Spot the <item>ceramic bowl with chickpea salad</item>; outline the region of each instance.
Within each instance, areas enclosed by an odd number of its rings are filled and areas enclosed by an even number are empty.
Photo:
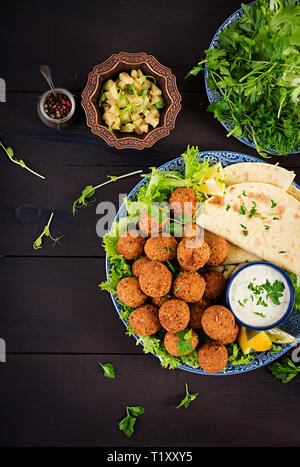
[[[89,74],[86,86],[82,93],[82,105],[85,111],[87,123],[93,133],[104,139],[106,143],[119,149],[126,149],[130,148],[140,150],[151,147],[160,139],[169,135],[170,131],[174,129],[177,116],[181,108],[181,96],[178,90],[175,77],[169,68],[158,62],[156,58],[143,52],[137,53],[120,52],[111,56],[104,62],[95,66]]]

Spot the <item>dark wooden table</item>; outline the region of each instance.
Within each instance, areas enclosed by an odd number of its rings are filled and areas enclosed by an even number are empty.
[[[86,208],[73,218],[72,205],[84,186],[104,181],[108,175],[124,174],[132,170],[157,166],[181,154],[188,144],[198,145],[201,150],[230,150],[257,156],[257,152],[232,137],[227,138],[223,127],[205,110],[207,101],[202,78],[184,81],[184,75],[197,61],[220,25],[241,3],[236,0],[215,0],[208,2],[192,0],[104,1],[52,0],[51,4],[34,0],[23,2],[17,0],[1,5],[1,78],[5,79],[7,87],[7,103],[0,103],[1,140],[14,148],[17,157],[24,159],[31,167],[46,176],[46,181],[41,180],[10,162],[2,151],[0,161],[1,175],[1,287],[0,336],[7,344],[7,363],[0,363],[0,410],[3,428],[0,437],[0,446],[91,446],[120,447],[271,446],[299,446],[300,414],[299,402],[300,376],[285,386],[264,367],[256,371],[234,376],[201,376],[179,370],[164,370],[154,356],[144,355],[133,339],[128,337],[108,294],[100,291],[98,284],[105,279],[105,260],[101,240],[96,234],[96,206]],[[176,76],[183,99],[175,130],[151,149],[142,151],[112,149],[89,131],[80,104],[80,95],[92,67],[120,50],[151,52],[160,62],[170,67]],[[48,87],[39,72],[40,63],[50,63],[56,83],[71,89],[78,98],[77,120],[71,127],[58,132],[43,125],[37,116],[36,107],[38,96]],[[126,405],[144,405],[146,413],[138,419],[134,435],[129,440],[117,427],[124,415]],[[140,179],[136,176],[105,187],[97,193],[97,201],[108,200],[117,203],[119,193],[127,193]],[[64,235],[61,246],[54,246],[48,240],[36,253],[31,246],[54,210],[52,229],[54,236]],[[293,155],[268,160],[297,171],[296,181],[300,183],[300,157]],[[190,408],[176,410],[176,406],[183,397],[185,381],[192,392],[199,392],[199,397]],[[117,379],[111,380],[104,377],[98,362],[112,362],[116,368]]]

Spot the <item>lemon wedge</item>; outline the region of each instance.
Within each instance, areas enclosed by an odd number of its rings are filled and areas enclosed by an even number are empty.
[[[287,344],[293,342],[295,339],[295,337],[288,333],[278,328],[274,328],[266,331],[267,335],[270,337],[271,341],[277,344]]]
[[[212,166],[210,172],[202,181],[199,188],[201,192],[216,196],[223,196],[225,189],[225,179],[223,169],[221,162],[219,162]]]
[[[238,342],[244,354],[247,354],[253,351],[264,351],[272,349],[272,340],[268,335],[266,331],[259,331],[251,330],[241,326],[238,338]]]

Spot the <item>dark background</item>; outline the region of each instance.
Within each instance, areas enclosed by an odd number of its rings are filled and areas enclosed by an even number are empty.
[[[94,205],[72,216],[72,204],[86,185],[104,182],[107,175],[115,175],[159,165],[181,154],[188,144],[199,146],[200,150],[231,150],[257,156],[257,152],[232,137],[227,138],[224,129],[206,110],[207,100],[202,76],[185,82],[184,75],[200,58],[218,27],[241,3],[236,0],[199,1],[195,0],[64,1],[8,1],[1,6],[1,76],[7,83],[7,103],[0,103],[0,139],[31,167],[46,176],[45,182],[10,162],[2,151],[0,160],[1,180],[0,234],[1,246],[0,276],[1,286],[0,336],[7,342],[7,363],[0,363],[0,380],[1,446],[171,446],[299,446],[300,411],[299,404],[300,376],[284,386],[264,367],[252,372],[231,376],[201,376],[179,370],[170,371],[162,368],[155,357],[144,354],[133,338],[128,337],[108,294],[99,290],[98,283],[105,280],[104,252],[95,230],[97,218]],[[122,50],[152,53],[162,64],[170,67],[175,75],[183,100],[176,127],[169,136],[143,152],[111,149],[87,127],[79,99],[76,124],[58,133],[42,124],[36,113],[37,98],[48,86],[38,70],[41,63],[50,63],[55,83],[68,88],[79,98],[90,70],[114,53]],[[118,422],[124,417],[126,405],[144,405],[146,413],[137,420],[135,434],[128,440],[118,428]],[[140,179],[136,176],[105,187],[97,192],[97,201],[106,200],[117,202],[119,193],[127,193]],[[47,221],[51,211],[55,212],[52,227],[53,236],[65,235],[61,245],[54,247],[48,239],[36,253],[31,246]],[[297,171],[296,182],[300,182],[299,154],[268,160]],[[175,409],[185,393],[185,381],[192,392],[199,392],[199,398],[187,409]],[[105,379],[99,361],[114,363],[117,376],[115,380]]]

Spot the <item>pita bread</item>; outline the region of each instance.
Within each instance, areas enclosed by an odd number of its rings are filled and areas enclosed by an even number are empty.
[[[239,183],[257,182],[267,183],[278,187],[285,191],[288,190],[295,177],[295,173],[279,166],[265,163],[253,162],[247,162],[243,163],[238,163],[227,166],[223,168],[226,187]]]
[[[276,186],[266,183],[255,182],[251,183],[239,183],[228,187],[223,197],[215,196],[208,199],[204,204],[204,208],[197,219],[198,223],[205,229],[217,235],[223,236],[231,243],[265,260],[275,264],[290,272],[300,275],[300,203],[292,196]]]

